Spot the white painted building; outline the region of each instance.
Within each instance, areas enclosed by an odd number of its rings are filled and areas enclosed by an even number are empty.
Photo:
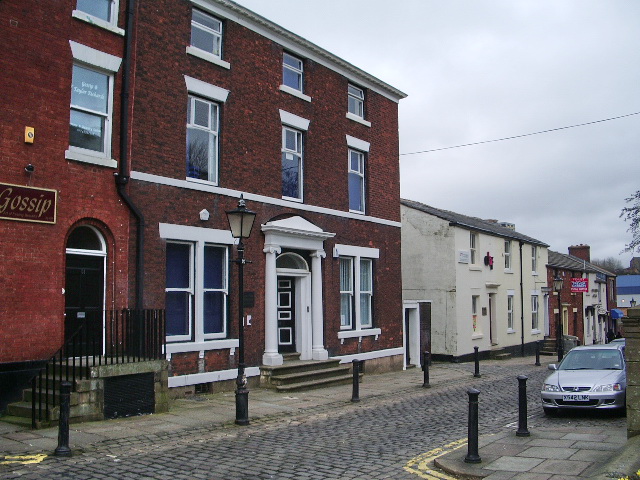
[[[546,271],[548,244],[516,232],[513,225],[490,220],[484,220],[434,208],[414,201],[402,200],[401,212],[402,224],[402,258],[403,300],[405,308],[405,340],[408,363],[420,363],[415,360],[426,347],[436,359],[469,360],[476,346],[483,357],[496,352],[533,352],[536,341],[544,339],[547,311],[548,293]]]

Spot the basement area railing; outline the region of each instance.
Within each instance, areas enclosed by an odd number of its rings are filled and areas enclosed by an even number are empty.
[[[119,364],[133,363],[152,360],[164,359],[166,342],[165,311],[160,309],[146,309],[142,310],[122,309],[105,312],[105,328],[97,331],[83,323],[69,336],[63,345],[49,360],[45,367],[32,379],[31,392],[31,417],[32,428],[36,429],[38,423],[52,421],[51,412],[59,403],[58,390],[62,381],[72,382],[72,391],[76,391],[77,381],[87,379],[90,373],[90,367]]]

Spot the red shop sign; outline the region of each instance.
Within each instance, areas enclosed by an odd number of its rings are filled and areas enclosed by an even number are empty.
[[[585,293],[589,291],[589,283],[588,278],[571,278],[571,293],[578,293],[583,292]]]

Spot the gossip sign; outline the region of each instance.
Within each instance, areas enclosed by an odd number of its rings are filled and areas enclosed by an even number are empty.
[[[9,184],[0,183],[0,219],[55,224],[56,222],[57,191],[55,190],[21,186]]]

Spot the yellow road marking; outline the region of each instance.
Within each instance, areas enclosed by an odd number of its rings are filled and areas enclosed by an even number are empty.
[[[467,439],[465,438],[450,443],[441,447],[436,448],[411,459],[404,468],[407,471],[427,480],[457,480],[456,477],[451,476],[443,472],[432,470],[431,463],[437,458],[441,456],[463,447],[467,444]]]
[[[48,455],[46,454],[35,454],[33,455],[18,455],[12,456],[8,455],[4,457],[4,460],[0,461],[0,465],[15,464],[15,463],[26,464],[33,464],[42,462]]]

